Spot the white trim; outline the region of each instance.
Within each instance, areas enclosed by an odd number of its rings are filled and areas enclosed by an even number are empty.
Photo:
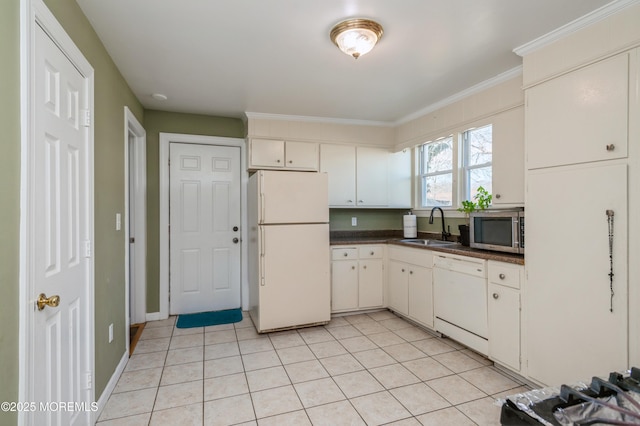
[[[522,57],[540,49],[570,35],[586,27],[603,20],[627,8],[640,2],[640,0],[616,0],[597,9],[558,28],[544,35],[513,49],[513,52]]]
[[[134,248],[135,275],[134,319],[136,323],[146,322],[146,255],[147,251],[146,240],[146,131],[129,108],[125,105],[124,114],[125,188],[124,226],[125,232],[125,313],[127,350],[129,349],[130,305],[130,259],[129,226],[130,197],[129,190],[132,178],[134,186],[135,196],[134,225],[136,242]],[[130,132],[134,137],[134,176],[130,176],[129,139]]]
[[[147,313],[146,316],[146,320],[147,322],[151,321],[155,321],[163,319],[162,315],[161,314],[160,312],[155,312],[153,313]],[[164,318],[165,320],[167,317]]]
[[[522,65],[520,65],[466,89],[451,96],[441,100],[404,117],[396,121],[393,125],[401,125],[424,116],[432,112],[493,87],[518,76],[522,75],[523,69]]]
[[[241,153],[240,163],[241,169],[241,241],[248,241],[246,204],[247,200],[246,190],[248,181],[248,174],[244,166],[246,162],[246,139],[222,137],[166,133],[160,133],[159,172],[160,176],[159,185],[160,201],[159,205],[160,211],[160,274],[159,278],[160,317],[155,319],[166,319],[169,315],[169,143],[184,143],[240,147]],[[241,294],[243,310],[248,310],[249,303],[248,296],[248,282],[247,278],[248,266],[246,260],[248,256],[247,244],[242,244],[241,251]]]
[[[32,150],[30,144],[33,138],[35,124],[34,97],[33,90],[35,78],[34,64],[35,48],[35,35],[38,25],[44,30],[80,72],[87,82],[87,105],[93,116],[94,110],[94,69],[54,17],[42,0],[21,0],[20,63],[21,69],[20,94],[21,110],[21,188],[20,243],[19,348],[19,398],[21,402],[33,401],[34,372],[34,345],[32,329],[34,323],[32,267],[32,248],[37,243],[30,227],[34,219],[32,177],[34,169]],[[86,309],[87,331],[85,340],[88,350],[86,363],[89,371],[84,372],[93,378],[88,397],[91,402],[95,401],[95,309],[94,305],[95,261],[93,257],[87,260],[88,275]],[[87,212],[88,216],[87,231],[90,242],[95,242],[94,225],[94,119],[92,115],[87,132],[88,158],[88,177]],[[31,413],[21,411],[18,415],[18,424],[32,424],[33,420]],[[91,423],[95,422],[95,413],[91,413]]]
[[[128,362],[129,358],[129,353],[127,349],[123,355],[119,363],[106,386],[97,402],[98,406],[97,410],[94,414],[94,421],[98,419],[104,408],[108,400],[116,386]]]
[[[275,120],[282,121],[290,121],[314,123],[341,124],[342,125],[358,125],[384,127],[393,127],[395,123],[391,122],[353,119],[335,118],[309,116],[287,115],[252,112],[244,112],[247,119]],[[243,116],[243,121],[247,122]]]

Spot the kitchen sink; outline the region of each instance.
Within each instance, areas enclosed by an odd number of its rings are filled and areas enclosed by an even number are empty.
[[[439,247],[443,247],[457,245],[457,242],[447,241],[428,239],[402,239],[401,242],[406,243],[419,245],[426,246]]]

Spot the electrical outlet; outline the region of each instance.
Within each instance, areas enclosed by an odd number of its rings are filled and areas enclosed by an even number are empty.
[[[110,344],[113,340],[113,323],[109,325],[108,332],[109,342]]]
[[[116,231],[120,231],[121,229],[121,215],[120,213],[116,213]]]
[[[356,225],[357,227],[357,217],[352,217],[351,221],[351,225],[355,227]]]

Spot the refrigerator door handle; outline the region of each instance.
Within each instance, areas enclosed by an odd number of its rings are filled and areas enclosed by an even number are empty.
[[[258,222],[259,223],[261,224],[265,222],[265,205],[264,184],[264,175],[261,171],[260,174],[259,188],[260,206],[260,216]]]
[[[260,254],[259,258],[260,264],[259,263],[260,275],[260,285],[265,287],[265,264],[264,260],[265,254],[265,234],[264,227],[260,227]]]

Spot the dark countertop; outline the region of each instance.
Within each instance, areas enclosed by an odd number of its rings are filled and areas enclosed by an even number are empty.
[[[352,233],[344,232],[332,232],[330,238],[330,245],[382,244],[388,244],[447,253],[460,255],[489,260],[499,261],[513,264],[524,265],[524,256],[522,255],[483,250],[472,248],[458,244],[453,246],[444,247],[430,246],[421,246],[399,241],[403,239],[401,231],[395,231],[384,233],[377,230],[372,232],[356,232]],[[434,239],[434,234],[420,233],[417,238]]]

